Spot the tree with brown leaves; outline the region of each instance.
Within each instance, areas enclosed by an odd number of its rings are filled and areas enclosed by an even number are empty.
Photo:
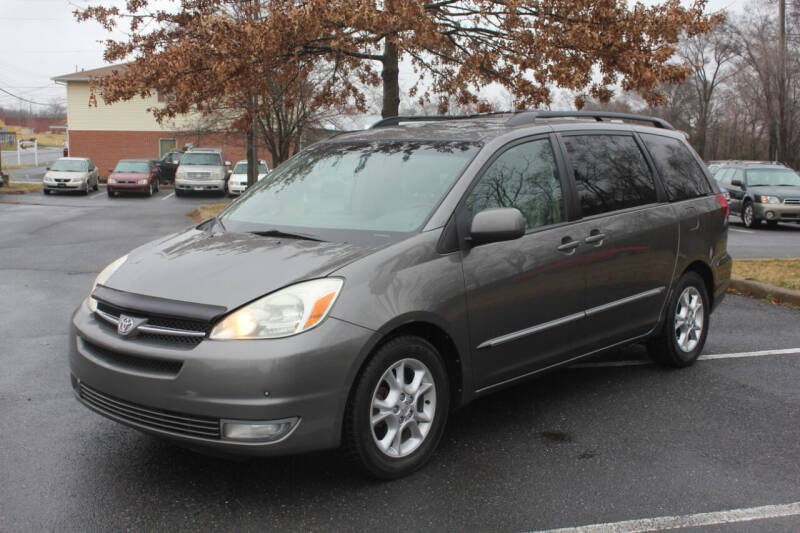
[[[400,101],[399,68],[402,59],[408,60],[420,79],[408,93],[422,101],[439,98],[439,112],[446,112],[451,101],[461,106],[477,103],[477,90],[496,82],[509,90],[521,108],[550,104],[550,87],[558,86],[579,92],[575,103],[580,108],[587,97],[607,102],[616,86],[638,93],[650,104],[664,102],[657,86],[684,81],[690,69],[672,61],[679,38],[709,32],[722,18],[704,15],[705,0],[697,0],[688,8],[673,0],[647,7],[639,3],[630,8],[625,0],[294,0],[177,0],[169,6],[150,0],[128,0],[126,12],[116,7],[93,6],[75,12],[79,20],[95,19],[110,30],[127,20],[127,39],[106,41],[106,61],[118,61],[134,57],[131,69],[103,80],[104,97],[111,102],[154,90],[171,92],[177,97],[165,107],[154,111],[159,118],[196,109],[202,112],[224,104],[243,111],[237,124],[245,129],[258,113],[259,98],[273,94],[270,86],[304,82],[313,70],[324,64],[330,76],[315,84],[314,107],[348,102],[363,110],[365,85],[383,85],[383,117],[397,115]]]

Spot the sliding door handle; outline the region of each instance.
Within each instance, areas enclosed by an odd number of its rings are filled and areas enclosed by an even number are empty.
[[[602,244],[602,242],[606,237],[606,235],[602,233],[594,233],[584,239],[584,242],[592,244],[593,243]]]

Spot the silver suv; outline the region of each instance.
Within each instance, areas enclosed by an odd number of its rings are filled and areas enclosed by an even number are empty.
[[[225,161],[221,149],[205,148],[196,148],[188,151],[184,154],[175,174],[175,196],[180,196],[190,191],[217,191],[224,194],[226,190],[226,186],[230,161]]]

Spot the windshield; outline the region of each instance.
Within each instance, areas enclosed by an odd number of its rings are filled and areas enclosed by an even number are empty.
[[[238,163],[234,169],[233,174],[247,174],[247,170],[248,166],[246,162],[242,163]],[[258,164],[258,174],[263,174],[268,172],[267,166],[263,163]]]
[[[113,172],[122,173],[149,173],[150,169],[149,164],[145,162],[136,162],[123,161],[119,162]]]
[[[197,166],[221,166],[222,164],[220,154],[216,153],[204,153],[200,152],[196,153],[189,152],[189,153],[184,154],[180,164],[186,166],[190,165]]]
[[[340,231],[371,233],[374,237],[388,238],[387,233],[408,233],[419,229],[452,186],[468,163],[481,147],[478,142],[419,142],[339,143],[323,144],[303,152],[275,170],[251,189],[242,200],[233,204],[221,217],[225,226],[233,231],[260,231],[278,228],[313,235],[341,234]]]
[[[800,176],[795,172],[789,169],[783,168],[778,168],[774,169],[750,169],[746,171],[747,175],[747,184],[752,187],[763,186],[800,186]]]
[[[88,171],[88,162],[85,160],[80,160],[58,159],[51,165],[50,170],[54,171],[73,172],[84,172]]]

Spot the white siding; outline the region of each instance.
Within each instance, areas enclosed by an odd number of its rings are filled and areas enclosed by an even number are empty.
[[[97,93],[97,107],[90,105],[90,91],[88,82],[70,81],[67,85],[67,103],[68,129],[76,131],[174,131],[180,128],[172,121],[166,120],[160,126],[148,108],[154,108],[160,105],[155,94],[147,98],[136,97],[128,101],[119,102],[112,105],[106,105]],[[183,123],[187,120],[179,120]]]

